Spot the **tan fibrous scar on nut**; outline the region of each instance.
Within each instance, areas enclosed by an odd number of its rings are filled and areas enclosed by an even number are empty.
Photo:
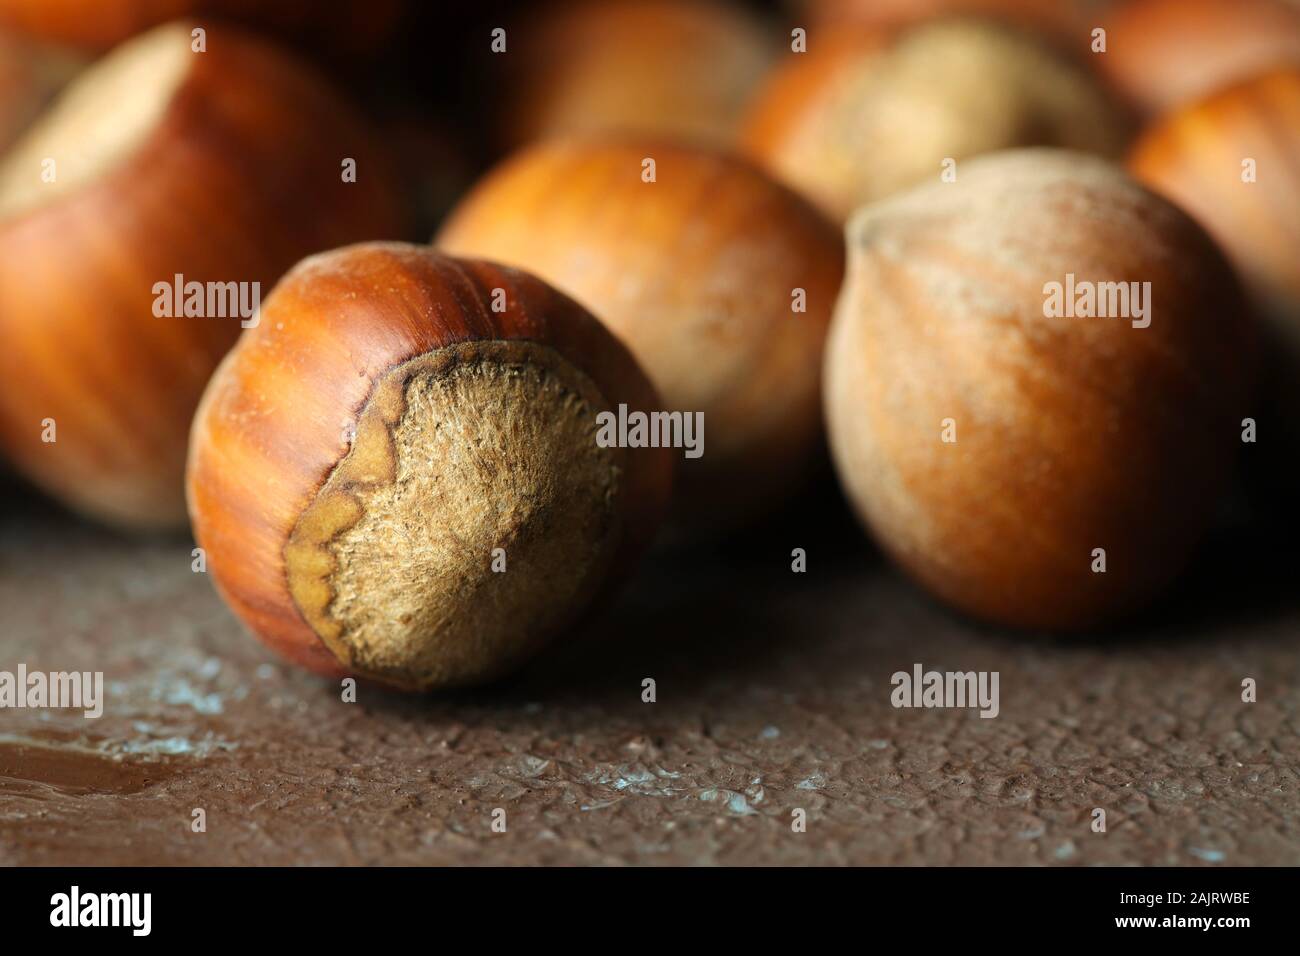
[[[836,469],[855,509],[888,554],[934,594],[978,619],[1030,629],[1090,628],[1147,604],[1179,573],[1214,517],[1241,443],[1241,420],[1251,409],[1257,360],[1255,327],[1236,276],[1218,248],[1189,216],[1106,161],[1064,151],[1041,149],[998,153],[963,163],[955,183],[936,182],[859,211],[849,226],[849,272],[832,325],[826,360],[825,406]],[[1067,314],[1052,307],[1053,283],[1083,288],[1123,282],[1131,315]]]
[[[241,332],[240,314],[158,314],[156,286],[184,282],[267,290],[299,258],[324,248],[395,235],[402,221],[382,153],[363,119],[316,73],[262,40],[228,27],[209,26],[197,52],[189,23],[173,23],[127,42],[83,72],[0,162],[0,452],[34,483],[79,512],[130,530],[181,527],[185,520],[183,478],[186,443],[194,408],[214,368]],[[356,181],[343,181],[344,158],[356,161]],[[42,424],[52,422],[54,441],[47,440]]]
[[[621,405],[648,412],[659,408],[654,389],[624,346],[583,308],[528,273],[486,262],[452,259],[429,247],[371,242],[313,256],[292,269],[266,302],[261,325],[247,331],[213,377],[194,421],[187,484],[193,527],[219,591],[247,626],[281,655],[324,674],[355,674],[412,690],[476,684],[505,672],[576,622],[628,569],[655,532],[668,500],[674,454],[672,449],[608,447],[598,439],[598,415]]]

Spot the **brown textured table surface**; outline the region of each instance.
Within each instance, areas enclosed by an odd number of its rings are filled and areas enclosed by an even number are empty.
[[[21,864],[618,863],[1300,864],[1300,613],[1291,554],[1262,554],[1250,539],[1217,540],[1177,596],[1124,633],[1083,640],[1015,637],[963,622],[941,610],[882,564],[836,506],[786,518],[723,551],[659,554],[597,628],[493,690],[435,698],[407,698],[362,685],[357,704],[342,703],[337,686],[284,667],[242,631],[201,574],[192,573],[187,539],[135,542],[94,530],[19,495],[9,494],[10,511],[0,523],[0,670],[103,670],[108,702],[98,721],[71,711],[0,710],[0,862]],[[928,669],[1000,671],[1001,714],[982,720],[973,711],[894,709],[889,676],[918,662]],[[791,574],[788,553],[798,545],[809,551],[809,572]],[[1242,678],[1258,681],[1258,703],[1241,702]],[[645,677],[656,679],[657,702],[640,699]],[[1106,833],[1090,829],[1096,807],[1107,810]],[[796,807],[807,811],[806,833],[791,830]],[[206,813],[206,832],[190,828],[195,807]],[[491,830],[496,808],[505,809],[506,833]]]

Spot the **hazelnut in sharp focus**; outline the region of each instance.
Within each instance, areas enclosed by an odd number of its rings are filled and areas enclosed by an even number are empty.
[[[128,528],[176,527],[184,523],[183,468],[190,419],[206,381],[245,323],[257,321],[255,301],[294,261],[321,248],[397,234],[400,218],[380,154],[360,116],[315,74],[264,42],[229,28],[208,27],[202,49],[196,49],[189,23],[163,26],[120,47],[84,72],[0,162],[0,430],[0,451],[35,483],[79,511]],[[355,181],[346,181],[346,161],[355,161]]]
[[[704,446],[681,462],[676,510],[680,529],[725,530],[786,497],[815,465],[821,447],[820,366],[825,332],[844,266],[840,233],[807,202],[744,161],[721,152],[660,142],[569,140],[537,144],[515,155],[487,176],[452,212],[437,241],[452,254],[488,257],[532,271],[580,301],[626,343],[654,381],[669,412],[702,415]]]
[[[1227,483],[1254,374],[1254,330],[1233,271],[1203,230],[1182,212],[1102,160],[1063,151],[1024,149],[966,162],[956,182],[929,184],[860,211],[849,226],[849,274],[834,317],[826,359],[826,409],[832,450],[839,476],[856,510],[894,560],[943,600],[981,619],[1025,628],[1087,628],[1144,605],[1172,580],[1211,521]]]
[[[449,258],[428,247],[372,242],[310,257],[291,270],[266,303],[263,323],[245,333],[213,378],[194,421],[187,490],[194,530],[218,589],[247,626],[283,656],[323,673],[353,673],[408,689],[478,684],[510,668],[573,623],[622,574],[651,537],[667,502],[672,462],[669,449],[611,447],[598,440],[597,415],[623,405],[650,413],[658,406],[653,389],[627,350],[579,305],[528,274],[501,266]]]

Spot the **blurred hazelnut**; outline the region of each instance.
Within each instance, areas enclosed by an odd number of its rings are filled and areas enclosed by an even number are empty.
[[[679,516],[691,525],[721,529],[788,495],[815,463],[820,445],[820,362],[826,327],[843,271],[842,241],[837,230],[806,202],[742,160],[711,150],[662,144],[600,141],[551,141],[521,152],[489,174],[454,210],[437,239],[452,254],[491,258],[532,271],[582,302],[627,344],[656,384],[668,411],[703,415],[705,438],[701,456],[681,462]],[[643,178],[653,161],[654,180]]]
[[[1107,52],[1097,55],[1094,62],[1131,101],[1148,114],[1156,114],[1279,65],[1300,65],[1300,5],[1284,0],[1131,0],[1114,5],[1098,22],[1107,29]]]
[[[35,483],[77,510],[126,527],[175,527],[184,521],[182,472],[191,415],[208,377],[245,322],[257,321],[253,299],[303,254],[354,240],[396,234],[400,219],[384,165],[363,122],[321,79],[275,49],[233,29],[209,28],[204,52],[195,52],[188,23],[160,27],[119,48],[84,72],[0,163],[0,450]],[[356,182],[344,182],[348,159],[356,163]]]
[[[729,143],[748,98],[769,67],[777,49],[753,14],[730,0],[571,0],[542,6],[536,14],[508,33],[508,51],[503,58],[507,91],[501,140],[508,148],[546,137],[609,132],[678,137],[712,143]]]
[[[1082,68],[1028,34],[991,21],[951,19],[921,25],[885,42],[876,34],[844,35],[829,43],[811,42],[807,54],[793,54],[754,102],[742,139],[748,152],[779,177],[812,198],[832,217],[844,222],[855,208],[944,173],[945,165],[985,152],[1016,146],[1055,145],[1115,157],[1123,151],[1130,130],[1126,115]]]

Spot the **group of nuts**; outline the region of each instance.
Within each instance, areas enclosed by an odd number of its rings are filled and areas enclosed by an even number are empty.
[[[145,0],[0,0],[0,29],[109,54],[85,69],[0,157],[0,452],[33,482],[77,511],[125,529],[164,529],[189,519],[218,589],[243,622],[281,655],[324,674],[356,674],[413,690],[477,683],[502,673],[583,618],[619,582],[665,523],[686,534],[726,534],[801,491],[828,444],[843,488],[885,553],[941,599],[980,619],[1034,630],[1091,628],[1147,604],[1182,570],[1224,496],[1245,441],[1282,442],[1300,362],[1300,8],[1289,0],[808,0],[790,5],[788,34],[729,0],[575,0],[534,9],[471,41],[491,49],[504,93],[493,138],[511,153],[460,200],[429,245],[407,243],[392,147],[326,79],[259,33],[359,37],[343,9],[399,18],[401,3],[333,4],[329,31],[306,3],[273,4],[274,15],[228,0],[178,3],[193,19],[155,25]],[[662,442],[597,442],[600,416],[627,411],[701,416],[708,442],[697,461]],[[253,319],[157,313],[157,287],[275,286]],[[0,130],[49,89],[1,67]],[[1060,286],[1101,291],[1087,306],[1052,314],[1045,293]]]

